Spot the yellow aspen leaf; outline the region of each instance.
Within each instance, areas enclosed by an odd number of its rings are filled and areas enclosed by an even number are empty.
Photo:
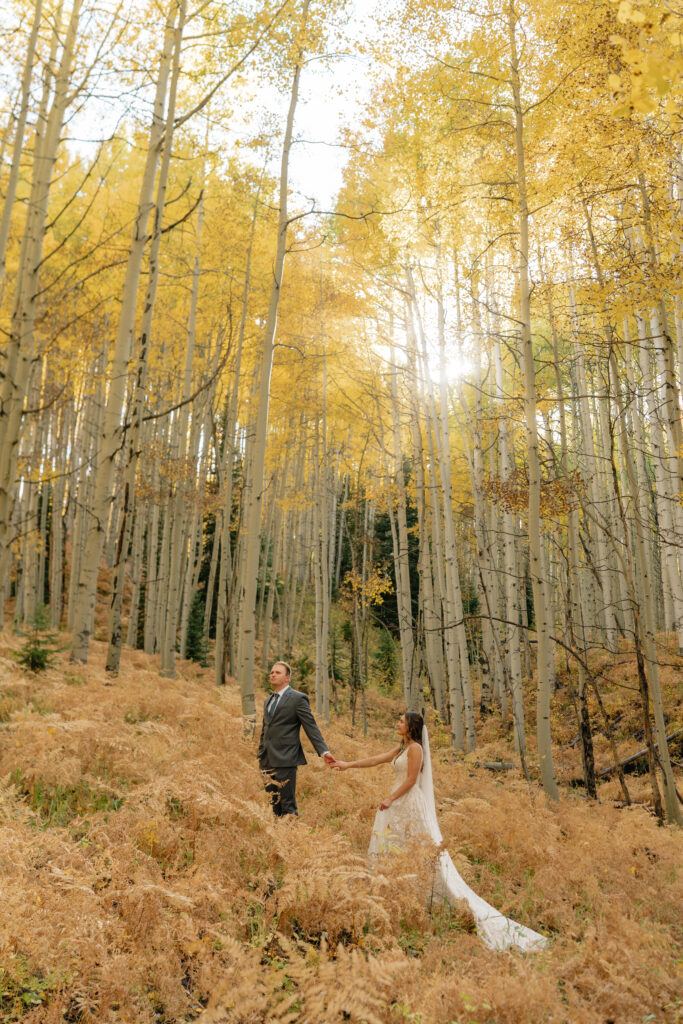
[[[642,63],[644,55],[642,51],[633,47],[626,47],[622,53],[622,58],[628,63],[634,65]]]
[[[671,43],[676,46],[681,45],[682,38],[681,33],[675,32],[670,34],[669,38]]]
[[[610,88],[615,91],[621,88],[621,79],[619,75],[613,73],[608,76],[607,82]]]
[[[630,0],[621,0],[617,13],[617,19],[623,23],[627,21],[631,18],[633,9]]]
[[[654,67],[649,69],[645,79],[647,86],[656,90],[659,95],[663,95],[669,90],[669,84],[667,79],[660,68]]]
[[[636,24],[643,24],[646,19],[644,14],[640,11],[634,11],[630,16],[631,21]]]
[[[633,105],[635,109],[641,113],[651,113],[656,109],[657,105],[655,101],[646,95],[633,96]]]

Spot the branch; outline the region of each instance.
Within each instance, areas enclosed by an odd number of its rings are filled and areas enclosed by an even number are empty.
[[[171,231],[189,219],[192,214],[198,206],[202,199],[203,195],[203,188],[199,194],[195,202],[189,210],[179,219],[166,227],[162,228],[161,233],[162,235]]]
[[[252,45],[240,59],[226,73],[196,106],[181,117],[176,119],[174,123],[175,128],[182,126],[185,122],[198,113],[206,106],[226,81],[242,67],[259,46],[277,20],[280,14],[291,0],[284,0],[277,10],[274,16],[261,34],[256,39]]]
[[[209,387],[218,376],[220,372],[225,366],[229,355],[231,351],[231,344],[229,342],[224,355],[214,371],[207,380],[200,384],[192,394],[187,398],[168,408],[158,413],[150,413],[142,417],[143,422],[155,420],[169,415],[188,404],[190,404],[205,390]],[[124,424],[123,433],[131,426],[130,422]]]

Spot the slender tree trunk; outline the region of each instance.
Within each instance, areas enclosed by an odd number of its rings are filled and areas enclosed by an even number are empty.
[[[567,606],[568,642],[578,653],[577,666],[576,709],[578,730],[580,738],[584,778],[587,794],[597,800],[597,791],[592,730],[587,695],[587,681],[585,667],[587,649],[583,619],[583,610],[580,586],[578,525],[578,509],[576,499],[571,498],[567,517],[567,579],[569,595]],[[557,394],[557,402],[559,413],[562,472],[569,488],[571,476],[568,446],[566,417],[559,342],[552,300],[549,292],[548,309],[553,348],[553,362]]]
[[[273,610],[275,599],[278,594],[278,586],[281,548],[283,532],[283,524],[282,503],[285,496],[289,469],[287,453],[285,456],[284,463],[279,476],[278,491],[274,516],[272,560],[265,614],[261,653],[261,664],[265,672],[270,664],[270,641],[272,628]]]
[[[244,734],[253,734],[256,724],[254,687],[256,582],[258,574],[260,524],[264,482],[265,454],[269,407],[270,383],[279,304],[285,261],[289,220],[287,200],[290,151],[292,143],[294,119],[298,99],[303,53],[299,52],[294,73],[284,138],[280,174],[278,234],[270,300],[261,355],[261,371],[252,460],[250,468],[250,485],[247,491],[245,564],[242,576],[243,582],[240,598],[240,683]],[[304,0],[302,12],[302,28],[306,23],[310,0]]]
[[[63,601],[64,528],[64,509],[66,482],[70,409],[66,405],[59,416],[59,425],[56,432],[57,448],[54,464],[55,474],[51,489],[50,554],[49,573],[50,577],[49,590],[50,618],[52,627],[59,628],[62,619]]]
[[[216,586],[216,579],[218,563],[218,557],[220,549],[220,533],[222,529],[222,514],[216,513],[214,521],[214,530],[213,534],[205,603],[203,623],[203,631],[205,636],[209,636]]]
[[[655,755],[654,739],[651,734],[649,718],[649,701],[651,696],[659,748],[658,757],[663,776],[666,813],[670,822],[683,825],[683,815],[679,804],[666,737],[666,728],[659,676],[654,620],[654,606],[651,582],[648,576],[644,525],[636,514],[635,519],[635,564],[631,570],[631,579],[640,578],[644,597],[642,609],[635,607],[635,586],[631,583],[636,625],[635,637],[646,740],[649,748],[650,770],[655,808],[662,815],[654,765]],[[617,422],[618,426],[621,458],[632,497],[637,494],[637,486],[629,440],[626,434],[626,420],[621,393],[620,379],[613,350],[610,354],[611,384],[618,410]],[[626,529],[626,518],[624,513],[622,521]],[[614,472],[617,494],[616,472]]]
[[[329,722],[329,604],[330,600],[329,581],[329,558],[328,515],[326,503],[328,494],[327,479],[326,438],[326,412],[325,408],[326,376],[324,371],[322,427],[317,426],[314,452],[313,557],[313,568],[315,580],[316,624],[316,711],[323,717],[323,721]],[[322,444],[318,433],[322,432]],[[325,360],[323,348],[323,365]]]
[[[187,658],[187,642],[190,614],[197,587],[203,552],[203,547],[200,514],[200,501],[197,500],[191,516],[191,521],[188,532],[188,558],[185,568],[179,617],[179,650],[181,657]],[[202,480],[205,467],[200,463],[198,481]]]
[[[138,507],[133,530],[131,574],[133,584],[133,589],[131,597],[126,638],[127,645],[131,647],[138,647],[138,642],[140,603],[140,598],[142,591],[141,579],[142,573],[142,551],[144,528],[143,507]]]
[[[443,711],[445,703],[441,607],[437,609],[434,578],[435,560],[428,521],[426,468],[422,433],[423,407],[428,416],[424,431],[430,436],[430,421],[433,429],[437,429],[436,416],[428,389],[424,382],[428,376],[426,342],[411,270],[407,266],[406,273],[407,288],[410,299],[406,312],[408,327],[408,351],[410,372],[413,382],[411,390],[411,426],[416,498],[419,538],[418,571],[420,580],[419,597],[424,638],[423,643],[428,677],[435,706]],[[417,341],[414,324],[420,340],[421,360],[418,362]],[[432,472],[436,468],[432,461]]]
[[[474,416],[466,398],[461,381],[459,387],[460,403],[464,411],[471,440],[468,455],[474,500],[474,530],[476,547],[477,587],[479,598],[481,631],[481,648],[479,655],[482,676],[481,687],[480,710],[483,716],[491,712],[492,692],[501,690],[502,667],[499,658],[500,644],[497,617],[494,613],[496,601],[496,584],[493,566],[493,557],[484,490],[483,432],[482,427],[483,409],[482,396],[484,387],[481,361],[481,350],[483,346],[483,334],[475,281],[471,284],[475,291],[474,324],[479,340],[475,357],[474,376]]]
[[[42,16],[43,0],[35,0],[32,26],[28,41],[20,90],[20,102],[15,131],[9,177],[6,185],[2,216],[0,220],[0,303],[4,294],[6,248],[9,235],[12,212],[14,206],[19,178],[25,131],[29,107],[31,80],[34,68],[36,47]]]
[[[251,270],[251,264],[260,198],[265,172],[265,167],[259,183],[253,210],[249,243],[247,251],[241,315],[235,360],[234,379],[226,416],[223,443],[222,470],[224,493],[224,501],[221,519],[219,575],[217,592],[216,635],[214,665],[215,681],[217,685],[224,685],[226,676],[226,659],[231,650],[234,633],[234,615],[228,616],[228,587],[234,571],[231,538],[234,473],[235,469],[235,440],[237,424],[239,389],[244,338],[247,320]],[[229,660],[234,672],[235,668],[232,655]]]
[[[164,129],[164,109],[173,51],[180,48],[186,0],[180,0],[178,8],[178,28],[174,28],[176,4],[172,4],[166,27],[164,45],[157,81],[153,120],[131,243],[128,256],[118,329],[110,366],[110,385],[97,462],[95,488],[74,617],[74,634],[71,652],[72,661],[87,661],[100,561],[111,500],[111,484],[114,474],[116,456],[121,444],[121,415],[125,394],[135,318],[136,301],[144,251],[147,240],[147,228]]]
[[[441,634],[441,616],[437,614],[434,595],[431,548],[427,521],[426,490],[423,446],[420,426],[421,418],[415,395],[412,423],[416,502],[417,506],[419,538],[418,570],[420,579],[420,597],[427,671],[434,703],[437,708],[442,707],[444,703],[443,684],[444,668],[440,638]]]
[[[672,489],[672,477],[668,471],[663,429],[660,417],[659,403],[652,376],[646,326],[642,317],[636,316],[639,340],[639,362],[648,414],[652,460],[655,475],[656,507],[662,556],[666,571],[666,581],[664,585],[671,597],[674,629],[677,635],[679,649],[683,654],[683,583],[678,563],[678,550],[680,546],[681,534],[675,521],[677,495]]]
[[[160,567],[159,534],[161,513],[158,501],[146,503],[149,509],[146,548],[144,637],[143,642],[145,654],[154,654],[158,649],[158,636],[156,624],[160,589],[159,581]],[[158,493],[160,485],[159,471],[155,460],[152,471],[152,481],[153,493]]]
[[[203,216],[203,203],[200,199],[196,230],[196,250],[193,268],[192,281],[185,348],[185,362],[183,378],[181,405],[176,426],[174,450],[181,472],[175,486],[175,492],[171,508],[172,525],[170,571],[164,635],[166,639],[161,651],[161,674],[167,677],[175,678],[175,662],[181,594],[181,569],[188,556],[188,520],[191,489],[189,475],[196,463],[197,454],[193,450],[188,435],[196,334],[196,321],[200,267],[200,250]]]
[[[528,268],[529,248],[528,225],[529,220],[526,183],[524,143],[524,127],[518,65],[516,31],[517,16],[513,2],[509,2],[509,36],[511,63],[511,83],[514,112],[517,173],[519,241],[519,297],[525,408],[529,497],[528,518],[529,552],[537,638],[537,742],[542,785],[547,795],[553,799],[559,798],[552,757],[550,718],[551,680],[549,676],[549,662],[552,655],[552,644],[545,598],[540,516],[541,481],[538,442],[535,365],[531,329],[530,285]]]
[[[331,594],[329,568],[330,564],[330,516],[329,512],[330,494],[327,421],[327,359],[324,312],[324,295],[321,263],[320,270],[321,343],[322,377],[321,456],[319,462],[319,506],[320,545],[319,565],[322,603],[321,612],[320,635],[318,656],[322,675],[322,705],[320,709],[324,722],[329,723],[330,719],[329,637],[330,623],[330,602]]]
[[[523,581],[518,572],[518,532],[515,513],[507,507],[503,514],[503,540],[505,583],[506,623],[506,638],[512,706],[515,744],[519,753],[526,756],[525,722],[522,679],[522,648],[523,640],[520,625],[522,604],[526,602],[523,590]],[[513,468],[510,451],[507,412],[504,407],[505,395],[502,359],[499,340],[496,339],[494,350],[496,373],[496,393],[503,410],[498,420],[500,472],[503,481],[510,479]]]
[[[395,354],[392,347],[391,358],[391,387],[393,430],[393,448],[396,491],[396,542],[394,546],[394,558],[396,582],[396,590],[403,674],[403,689],[407,710],[418,710],[419,699],[417,678],[415,672],[415,655],[413,627],[412,600],[409,561],[409,546],[407,520],[407,502],[398,392],[398,373]]]
[[[673,472],[676,480],[675,488],[678,493],[683,493],[683,424],[681,420],[680,387],[675,375],[675,352],[671,336],[667,328],[667,313],[665,301],[661,301],[653,310],[653,337],[657,363],[662,379],[663,402],[662,407],[665,428],[667,432]],[[646,182],[640,167],[637,174],[642,203],[645,239],[653,277],[655,280],[659,272],[658,261],[653,229],[650,202]]]
[[[153,231],[150,248],[148,281],[142,319],[136,377],[130,402],[131,422],[128,428],[125,464],[122,483],[123,505],[114,569],[109,617],[109,645],[105,670],[113,676],[118,675],[122,643],[122,625],[121,621],[126,565],[130,543],[135,505],[135,491],[139,457],[144,433],[143,415],[148,373],[148,363],[153,315],[159,276],[159,260],[166,192],[171,160],[176,95],[180,68],[180,36],[182,24],[176,30],[176,39],[162,154],[159,172]]]
[[[611,461],[609,430],[609,411],[605,412],[604,399],[599,408],[602,414],[595,417],[598,425],[596,449],[598,457],[595,462],[591,487],[594,513],[600,511],[600,522],[603,528],[598,531],[597,546],[599,561],[598,569],[602,593],[607,646],[613,654],[618,650],[617,630],[618,626],[611,585],[611,572],[607,550],[607,543],[604,534],[615,536],[616,510],[614,506],[614,486],[608,476],[608,466]],[[591,213],[586,199],[582,195],[582,203],[595,271],[600,287],[604,288],[604,281],[598,249],[593,229]],[[579,387],[582,394],[582,410],[584,439],[584,447],[587,443],[586,432],[590,441],[590,452],[593,453],[593,439],[588,410],[587,388],[579,382]],[[612,326],[605,311],[604,334],[610,345],[613,340]],[[579,375],[583,372],[582,354],[579,349],[580,358],[578,363]],[[573,289],[569,299],[574,304]]]
[[[93,394],[83,401],[81,413],[80,434],[81,434],[80,461],[75,499],[76,510],[71,537],[71,556],[69,562],[69,591],[67,617],[67,625],[69,630],[73,631],[77,598],[83,562],[88,525],[88,510],[92,501],[93,479],[92,465],[96,459],[97,443],[104,415],[104,369],[106,362],[106,340],[93,367],[95,386]]]
[[[12,514],[15,492],[15,481],[25,402],[30,383],[35,350],[35,323],[38,310],[39,280],[53,170],[57,159],[64,117],[70,100],[68,89],[79,23],[82,0],[74,0],[52,91],[53,73],[61,30],[60,8],[56,17],[43,91],[36,127],[31,186],[19,257],[3,383],[0,392],[0,580],[4,580],[10,557]],[[3,612],[0,607],[0,625]]]

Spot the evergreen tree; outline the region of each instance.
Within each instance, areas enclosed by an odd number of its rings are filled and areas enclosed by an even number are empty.
[[[388,630],[382,628],[377,647],[372,660],[378,673],[378,683],[381,690],[388,694],[392,693],[398,677],[398,659],[396,649],[396,642]]]
[[[13,657],[25,668],[33,672],[41,672],[52,666],[55,662],[57,653],[66,648],[58,643],[58,632],[49,628],[49,609],[43,604],[38,604],[29,630],[18,630],[19,635],[25,637],[24,643],[20,649],[12,652]]]
[[[186,643],[185,658],[197,662],[203,667],[208,667],[208,641],[204,629],[204,592],[198,589],[194,595],[189,617]]]

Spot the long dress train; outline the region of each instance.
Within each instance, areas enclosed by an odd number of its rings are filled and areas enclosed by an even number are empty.
[[[398,850],[410,839],[428,835],[438,846],[443,842],[435,811],[427,730],[423,730],[423,747],[421,771],[416,784],[394,801],[388,809],[378,811],[374,823],[368,852],[371,856]],[[474,917],[478,934],[489,948],[499,951],[515,946],[526,951],[536,951],[547,946],[547,939],[531,929],[507,918],[474,892],[461,877],[447,851],[442,850],[437,858],[434,890],[437,896],[450,902],[465,901]],[[408,761],[406,749],[391,762],[395,778],[394,791],[407,779]]]

